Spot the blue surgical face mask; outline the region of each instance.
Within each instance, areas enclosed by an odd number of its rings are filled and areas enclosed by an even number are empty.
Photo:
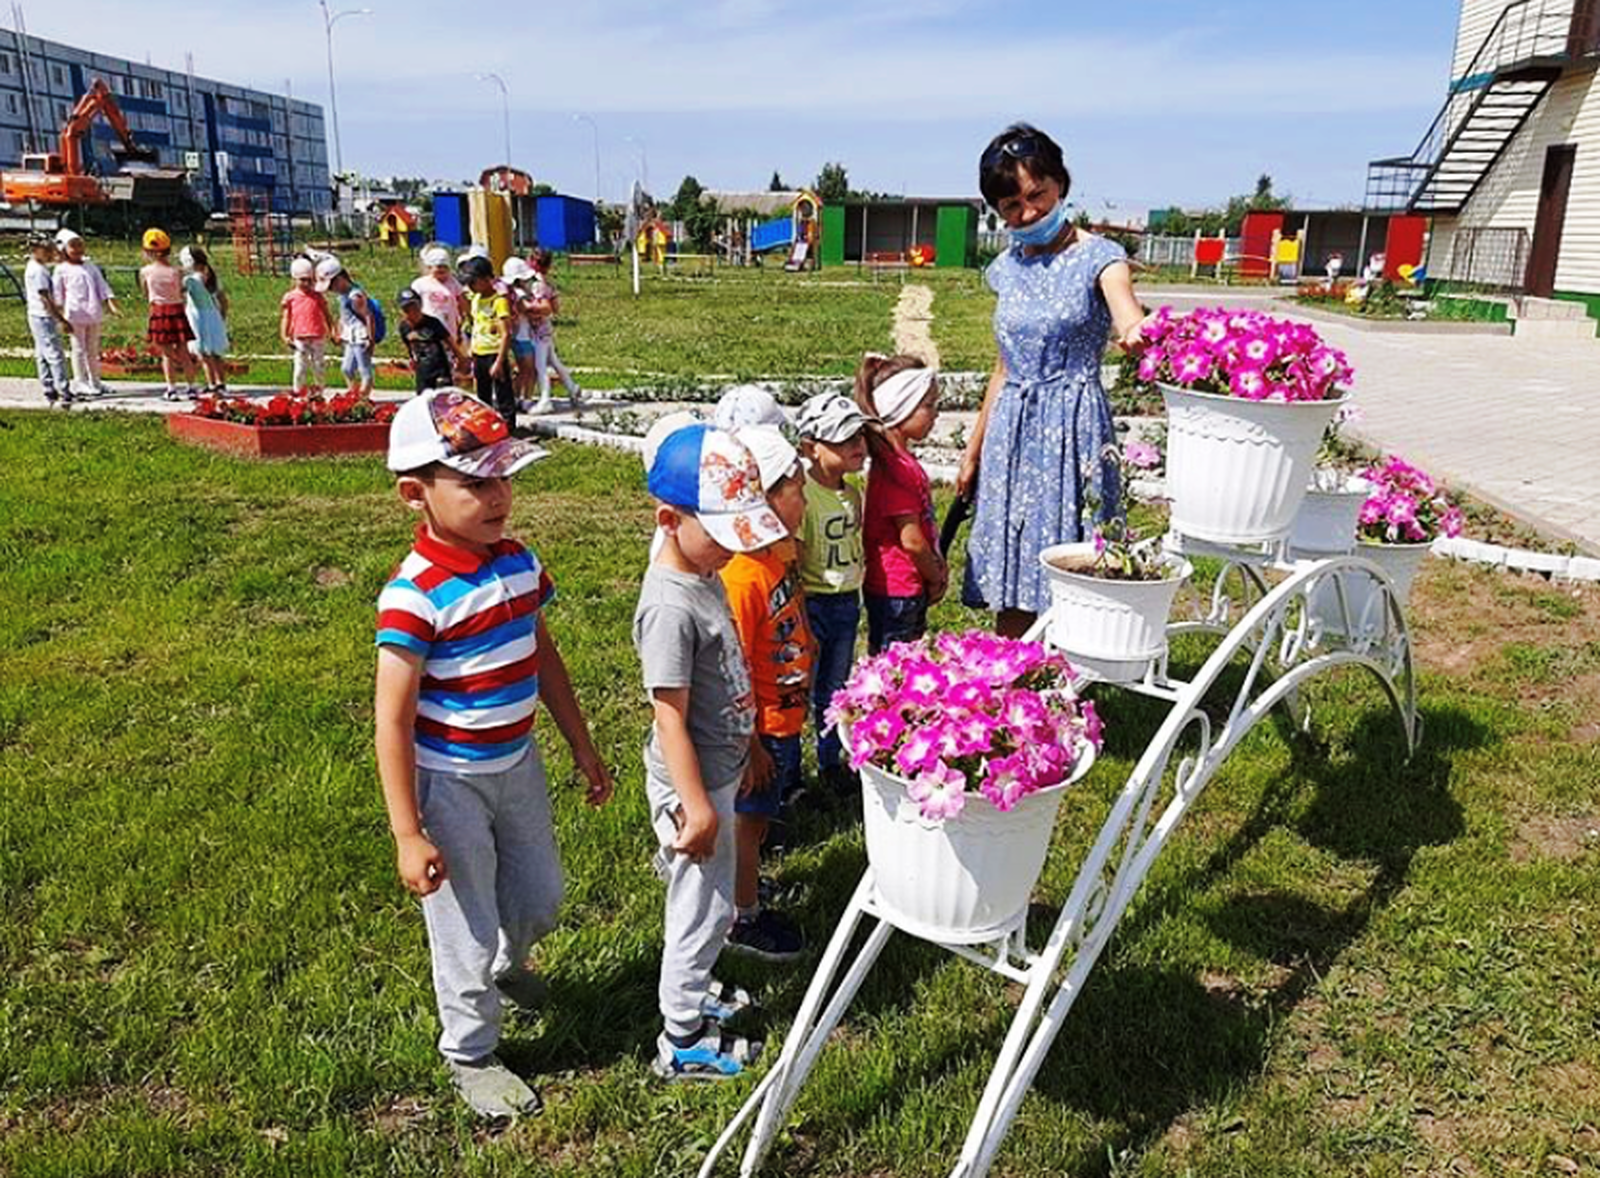
[[[1053,209],[1028,226],[1009,230],[1010,239],[1014,245],[1022,247],[1041,247],[1051,244],[1064,228],[1068,220],[1067,202],[1063,199],[1059,199]]]

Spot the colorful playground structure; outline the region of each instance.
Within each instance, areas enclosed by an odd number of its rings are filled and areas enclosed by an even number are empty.
[[[1244,217],[1238,237],[1195,233],[1185,259],[1140,255],[1147,264],[1187,264],[1191,277],[1207,276],[1252,281],[1268,281],[1291,285],[1307,277],[1322,277],[1332,257],[1382,258],[1382,278],[1404,282],[1409,274],[1423,265],[1427,236],[1427,218],[1409,215],[1371,215],[1355,212],[1251,212]]]
[[[810,190],[801,190],[795,194],[789,215],[759,223],[751,231],[749,240],[751,253],[757,256],[781,248],[789,250],[784,269],[794,271],[818,266],[817,246],[821,238],[823,205],[820,197]]]

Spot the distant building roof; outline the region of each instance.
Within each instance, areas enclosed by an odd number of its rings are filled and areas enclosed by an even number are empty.
[[[719,212],[730,213],[736,210],[750,209],[764,216],[788,211],[800,194],[798,190],[748,192],[707,190],[702,193],[702,197],[713,202]]]

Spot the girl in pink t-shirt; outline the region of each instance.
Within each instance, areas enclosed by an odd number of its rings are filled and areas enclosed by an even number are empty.
[[[868,354],[858,371],[855,384],[856,400],[863,410],[880,421],[884,429],[868,433],[871,456],[863,518],[864,573],[863,594],[868,622],[869,652],[876,653],[892,642],[919,639],[927,630],[927,608],[942,599],[948,586],[948,567],[938,547],[930,480],[911,448],[926,438],[937,420],[939,391],[937,373],[909,354],[890,357]]]

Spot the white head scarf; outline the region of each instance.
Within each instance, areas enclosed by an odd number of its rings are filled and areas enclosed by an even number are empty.
[[[925,398],[937,377],[937,371],[931,368],[906,369],[885,380],[872,391],[873,405],[882,424],[887,427],[897,426],[908,419]]]

